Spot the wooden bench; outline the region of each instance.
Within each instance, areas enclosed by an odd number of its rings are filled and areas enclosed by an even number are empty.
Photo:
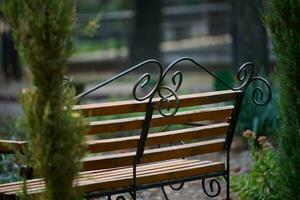
[[[164,186],[171,185],[174,190],[181,189],[185,182],[197,180],[202,180],[203,191],[210,197],[214,197],[220,195],[221,187],[219,181],[216,177],[224,177],[226,184],[226,195],[229,200],[230,147],[245,89],[251,81],[250,77],[242,87],[228,90],[182,95],[178,96],[176,93],[182,81],[177,79],[177,86],[173,89],[161,85],[172,64],[165,71],[160,73],[158,83],[146,98],[135,97],[136,100],[89,104],[75,106],[73,110],[82,112],[87,118],[90,128],[87,133],[89,154],[83,161],[82,170],[74,182],[74,186],[85,193],[87,199],[98,196],[107,196],[111,200],[111,195],[124,193],[128,193],[136,200],[136,191],[157,187],[161,187],[164,196],[168,199]],[[22,181],[0,185],[0,199],[15,199],[22,186]],[[42,178],[36,178],[27,181],[27,189],[29,194],[37,194],[44,191],[44,183]],[[7,153],[12,151],[5,143],[13,144],[18,150],[27,143],[23,141],[0,141],[0,152]],[[83,96],[121,77],[145,64],[145,62],[112,78],[79,97]],[[137,87],[147,75],[139,79],[134,88],[134,94]],[[207,190],[206,181],[214,187]],[[173,77],[183,77],[177,71]],[[254,77],[254,80],[262,80],[267,83],[263,78]],[[211,159],[207,159],[204,154],[208,154]],[[248,62],[241,70],[249,66]],[[163,89],[169,93],[163,95]],[[117,199],[125,199],[122,195]],[[179,184],[177,189],[173,184]],[[219,154],[216,157],[210,154]],[[263,104],[267,103],[268,99]]]

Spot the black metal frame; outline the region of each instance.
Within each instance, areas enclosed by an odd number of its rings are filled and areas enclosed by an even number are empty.
[[[168,197],[163,187],[169,185],[174,190],[180,190],[185,182],[202,179],[202,187],[205,194],[210,197],[215,197],[219,195],[221,191],[221,187],[219,181],[215,178],[220,176],[224,178],[226,182],[226,196],[229,200],[230,170],[230,148],[241,106],[245,91],[246,91],[250,83],[257,81],[261,82],[266,86],[267,92],[266,96],[264,88],[258,87],[254,88],[252,92],[252,98],[255,104],[261,106],[266,105],[271,99],[272,94],[271,87],[267,80],[261,77],[254,76],[254,68],[253,64],[249,62],[242,65],[237,72],[237,80],[242,83],[237,87],[233,87],[231,86],[191,58],[187,57],[183,57],[173,62],[164,70],[161,64],[155,60],[147,60],[124,71],[102,83],[98,84],[93,88],[75,97],[76,99],[80,99],[98,89],[105,86],[114,81],[148,64],[155,64],[159,70],[155,85],[149,93],[141,97],[138,96],[137,91],[138,87],[144,88],[149,83],[152,78],[151,73],[144,73],[136,82],[133,87],[132,94],[137,101],[142,101],[148,99],[147,109],[145,115],[145,119],[143,124],[133,165],[133,181],[132,186],[122,189],[114,191],[106,191],[90,193],[84,196],[88,199],[97,196],[108,196],[108,199],[111,199],[111,195],[128,192],[134,200],[136,199],[136,191],[156,187],[161,187],[164,196],[168,200]],[[165,79],[170,71],[176,66],[183,61],[187,61],[200,68],[227,87],[227,88],[238,92],[235,102],[235,108],[231,117],[231,122],[226,136],[226,140],[224,149],[226,152],[226,168],[224,172],[215,174],[210,174],[186,178],[174,181],[168,181],[150,185],[137,185],[136,178],[136,166],[141,163],[149,130],[149,125],[151,121],[154,109],[152,101],[155,95],[160,96],[160,101],[158,110],[161,115],[165,117],[170,117],[175,115],[179,107],[179,99],[176,93],[182,84],[183,78],[183,73],[180,71],[176,71],[171,78],[173,87],[163,85]],[[170,113],[170,97],[175,98],[176,102],[175,108]],[[177,188],[171,185],[179,183],[181,185]],[[126,198],[123,196],[118,196],[117,199],[121,200]],[[206,181],[209,181],[209,193],[208,191]],[[163,107],[161,103],[166,103],[167,107]],[[164,108],[168,111],[164,113]],[[167,91],[167,94],[166,94],[162,91]]]

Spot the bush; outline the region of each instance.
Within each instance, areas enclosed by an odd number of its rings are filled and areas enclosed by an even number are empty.
[[[5,14],[12,28],[14,38],[16,42],[24,60],[28,66],[32,75],[32,87],[28,89],[23,89],[22,103],[24,114],[24,119],[28,136],[28,155],[30,155],[30,162],[38,176],[44,177],[45,183],[45,192],[42,196],[43,199],[58,199],[67,200],[75,198],[76,193],[73,189],[73,181],[80,168],[80,162],[84,154],[84,134],[86,130],[84,122],[79,113],[75,113],[70,109],[74,103],[73,98],[75,93],[68,83],[64,81],[64,74],[66,70],[67,61],[72,51],[71,31],[74,20],[75,10],[72,4],[73,0],[21,0],[6,0],[4,6]]]
[[[250,150],[250,155],[252,159],[252,169],[249,174],[236,175],[232,177],[232,181],[231,188],[238,196],[242,200],[274,200],[281,199],[279,193],[282,189],[282,183],[280,182],[278,165],[275,153],[266,139],[263,135],[257,138],[253,132],[246,130],[243,135],[247,138]]]
[[[270,30],[273,39],[275,52],[277,56],[276,70],[279,83],[280,109],[280,119],[279,144],[279,148],[280,174],[286,188],[282,197],[282,199],[300,199],[299,181],[300,179],[300,55],[300,4],[300,0],[271,0],[265,13],[265,21]]]

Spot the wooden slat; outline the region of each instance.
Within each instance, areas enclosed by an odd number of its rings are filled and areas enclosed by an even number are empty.
[[[197,163],[191,163],[185,166],[175,166],[163,167],[158,169],[147,171],[144,173],[140,173],[138,172],[137,176],[137,180],[138,184],[147,184],[154,183],[162,181],[169,181],[181,178],[191,177],[196,175],[200,175],[204,173],[213,173],[220,172],[224,170],[224,163],[203,163],[199,162]],[[79,183],[79,187],[83,186],[85,192],[86,191],[105,190],[113,188],[117,189],[121,187],[130,187],[132,180],[132,173],[128,173],[128,174],[121,176],[112,177],[108,179],[104,180],[96,181],[91,181],[83,182]]]
[[[139,101],[134,100],[130,101],[122,101],[110,103],[87,104],[85,105],[77,105],[72,108],[76,111],[80,111],[86,116],[94,116],[111,115],[127,113],[136,112],[146,112],[146,107],[147,101]],[[219,91],[200,93],[179,96],[180,102],[180,107],[185,107],[201,105],[217,103],[227,101],[231,101],[235,99],[237,93],[239,93],[242,91],[223,90],[225,91]],[[155,108],[157,109],[160,98],[156,98],[152,100],[155,104]],[[169,102],[171,102],[171,107],[175,107],[175,100],[173,99]]]
[[[108,169],[90,171],[80,172],[78,176],[74,180],[75,182],[89,180],[97,180],[95,179],[110,177],[118,175],[119,176],[124,175],[128,175],[132,172],[132,168],[131,166],[127,166],[127,167]],[[185,165],[189,163],[192,163],[199,162],[199,160],[193,160],[178,159],[174,160],[171,160],[157,163],[145,164],[138,165],[137,170],[138,173],[144,172],[155,169],[163,168],[171,166],[175,166],[180,167],[181,165]],[[22,180],[18,182],[11,183],[5,184],[0,184],[0,193],[17,192],[21,190],[23,185],[23,184]],[[28,180],[26,183],[27,184],[27,188],[31,190],[35,188],[39,188],[44,187],[44,180],[39,178],[39,179]],[[213,161],[201,161],[201,163],[210,163]]]
[[[0,140],[0,153],[13,153],[16,151],[14,150],[20,151],[26,143],[25,141],[21,141],[7,140]]]
[[[138,184],[151,184],[156,183],[162,181],[167,181],[176,180],[181,178],[185,178],[209,173],[213,173],[222,172],[224,169],[224,163],[218,162],[214,163],[207,163],[203,164],[199,163],[193,163],[189,165],[180,167],[176,166],[172,166],[155,170],[152,170],[142,174],[140,173],[137,174],[137,180]],[[116,189],[123,187],[130,187],[132,184],[132,173],[122,176],[118,176],[107,179],[102,182],[101,181],[92,181],[82,182],[76,187],[82,188],[84,191],[89,192],[99,190],[109,190],[112,188]]]
[[[203,174],[223,172],[225,168],[224,163],[218,162],[205,161],[191,160],[183,160],[179,162],[167,162],[159,163],[143,166],[138,166],[137,171],[137,178],[138,184],[153,184],[162,181],[170,181],[189,177],[198,176]],[[129,168],[118,170],[114,170],[106,172],[105,174],[101,173],[94,173],[89,177],[80,177],[75,180],[75,186],[81,191],[85,192],[89,192],[105,190],[114,190],[118,189],[122,187],[130,187],[132,180],[132,167],[127,167]],[[29,194],[34,194],[39,193],[44,191],[44,186],[43,182],[40,182],[40,185],[27,185],[28,190],[27,190]],[[14,189],[5,193],[7,194],[16,194],[18,190]]]
[[[188,140],[218,136],[226,134],[228,129],[229,125],[228,123],[220,123],[218,124],[213,124],[197,127],[182,129],[173,131],[169,131],[157,133],[153,133],[148,135],[146,146],[150,146],[160,144],[174,143],[180,141],[184,140]],[[122,137],[110,139],[88,141],[88,149],[90,153],[101,152],[119,150],[125,149],[136,148],[138,141],[140,137],[139,135],[136,136]]]
[[[146,163],[179,158],[193,156],[201,154],[216,152],[223,151],[224,147],[225,139],[216,139],[214,140],[209,140],[209,141],[193,143],[168,147],[153,149],[149,150],[145,150],[143,157],[142,163]],[[90,157],[83,159],[83,170],[90,170],[110,168],[131,165],[135,156],[135,152],[127,152],[129,153],[124,153],[108,155]]]
[[[150,126],[155,127],[163,126],[172,124],[181,124],[199,121],[210,120],[218,120],[230,117],[234,106],[222,106],[224,107],[210,108],[204,109],[191,111],[179,112],[173,117],[164,117],[160,115],[154,115],[151,121]],[[97,121],[89,123],[90,128],[87,133],[88,135],[92,134],[103,133],[132,130],[141,129],[142,125],[144,121],[144,117],[133,117],[131,118],[127,118],[112,120]]]

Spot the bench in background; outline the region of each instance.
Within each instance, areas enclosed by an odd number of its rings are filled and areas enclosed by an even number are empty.
[[[229,200],[230,168],[230,148],[245,90],[252,81],[261,81],[268,88],[268,95],[264,97],[262,88],[253,91],[254,102],[259,105],[265,105],[271,98],[270,86],[265,79],[253,76],[253,67],[251,63],[244,64],[238,72],[238,79],[243,82],[240,87],[234,88],[228,85],[213,74],[190,58],[181,58],[168,66],[164,71],[161,65],[156,60],[149,60],[133,67],[98,85],[94,88],[78,96],[80,98],[141,67],[150,63],[155,64],[159,68],[158,78],[151,91],[144,96],[138,96],[138,90],[139,86],[147,84],[151,78],[150,74],[146,73],[137,81],[133,88],[133,95],[136,100],[78,105],[72,108],[86,116],[90,128],[87,134],[89,155],[83,159],[83,166],[73,185],[84,192],[87,199],[99,196],[107,196],[111,200],[111,195],[129,192],[132,198],[136,200],[136,191],[157,187],[161,187],[164,197],[168,199],[167,194],[164,187],[170,185],[173,190],[180,190],[185,182],[197,180],[202,180],[203,191],[210,197],[218,196],[222,190],[219,181],[216,177],[223,177],[226,182],[226,195]],[[163,85],[169,71],[182,61],[190,61],[210,74],[227,86],[228,90],[182,95],[177,94],[183,79],[183,73],[178,71],[173,74],[172,79],[173,87]],[[16,182],[0,185],[0,199],[15,199],[22,187],[22,182]],[[42,178],[36,178],[27,181],[28,194],[38,194],[44,191],[44,183]],[[23,141],[0,141],[0,151],[5,154],[13,151],[5,143],[13,145],[15,149],[20,149],[27,143]],[[207,154],[219,153],[224,153],[221,159],[204,159],[202,155]],[[206,182],[214,187],[208,190]],[[125,199],[124,196],[118,196],[117,199]],[[180,184],[176,188],[174,184]]]

